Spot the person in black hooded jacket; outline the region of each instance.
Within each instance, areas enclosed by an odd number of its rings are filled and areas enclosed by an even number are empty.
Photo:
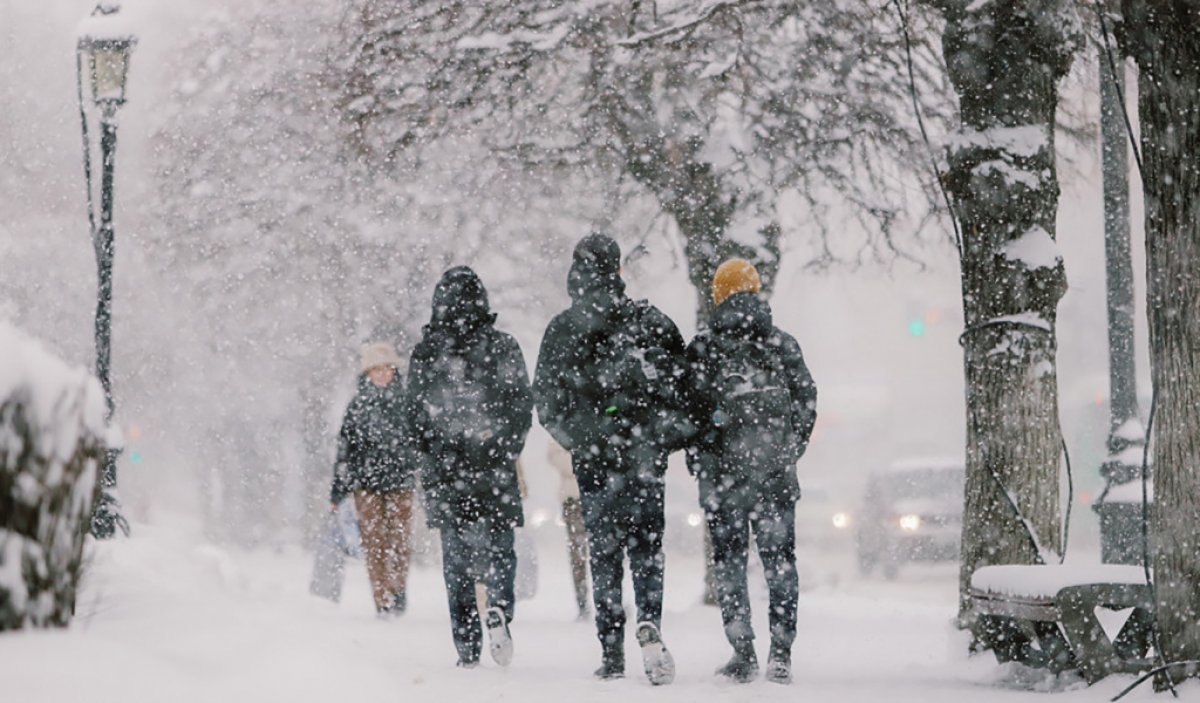
[[[540,420],[554,439],[571,453],[588,535],[597,631],[604,655],[596,676],[606,679],[624,675],[624,612],[622,601],[623,556],[629,555],[639,622],[637,633],[648,678],[655,684],[669,683],[674,677],[674,662],[660,639],[664,559],[662,552],[664,477],[668,452],[681,447],[690,432],[680,393],[685,345],[674,323],[654,306],[627,298],[620,274],[620,252],[617,243],[603,234],[591,234],[577,244],[567,282],[573,305],[550,322],[543,339],[535,375],[534,389]]]
[[[445,273],[434,290],[432,317],[412,355],[409,370],[409,402],[416,444],[424,459],[421,474],[429,525],[441,531],[444,577],[448,595],[453,637],[462,667],[476,666],[483,641],[474,588],[476,580],[484,582],[488,597],[487,624],[490,654],[501,666],[510,663],[513,649],[509,627],[514,615],[514,583],[516,564],[513,528],[524,523],[515,461],[522,450],[532,419],[532,398],[524,359],[515,338],[496,329],[484,285],[469,267],[455,267]]]
[[[746,568],[751,530],[754,534],[769,588],[771,643],[766,678],[782,684],[791,681],[791,649],[795,638],[798,585],[795,563],[795,504],[800,495],[795,465],[806,449],[816,418],[816,389],[797,340],[774,326],[769,305],[759,296],[760,278],[750,262],[735,258],[719,267],[713,282],[714,311],[708,329],[695,337],[688,349],[687,405],[699,430],[689,451],[689,468],[698,480],[700,497],[712,539],[715,582],[726,635],[735,654],[717,673],[739,682],[750,682],[759,674],[747,590]]]

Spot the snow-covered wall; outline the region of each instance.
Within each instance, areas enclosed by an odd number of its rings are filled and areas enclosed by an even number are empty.
[[[88,530],[100,460],[105,448],[105,411],[103,393],[99,383],[84,369],[70,366],[47,351],[44,346],[7,324],[0,321],[0,630],[67,624],[73,612],[75,594],[80,575],[84,539]]]

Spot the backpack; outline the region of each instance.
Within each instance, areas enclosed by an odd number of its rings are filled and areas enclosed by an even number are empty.
[[[668,400],[681,373],[678,360],[654,340],[651,332],[645,329],[644,317],[651,307],[645,300],[630,303],[630,314],[622,318],[622,327],[613,334],[604,334],[588,341],[594,351],[595,377],[602,389],[607,406],[606,413],[624,424],[640,424],[649,422],[656,411],[663,409],[664,400]]]
[[[722,453],[728,465],[752,476],[766,477],[764,473],[794,464],[794,431],[792,425],[792,400],[782,358],[774,348],[752,340],[737,340],[721,339],[719,367],[715,377],[718,402],[713,421],[720,431]]]
[[[500,410],[495,405],[499,393],[496,386],[499,382],[498,361],[492,351],[493,337],[488,333],[478,344],[464,349],[445,349],[440,353],[437,363],[442,376],[440,385],[431,394],[438,404],[438,414],[432,418],[446,438],[468,445],[481,444],[495,435],[495,431],[503,422],[502,418],[492,416]]]

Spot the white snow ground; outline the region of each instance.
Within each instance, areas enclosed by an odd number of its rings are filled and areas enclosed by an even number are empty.
[[[537,598],[519,604],[513,630],[517,654],[511,668],[499,669],[486,658],[479,670],[456,670],[439,570],[417,567],[411,581],[409,614],[395,621],[375,619],[361,562],[350,560],[343,602],[335,605],[307,594],[311,557],[298,549],[239,551],[213,546],[188,524],[134,524],[134,537],[93,546],[94,559],[75,624],[68,630],[0,635],[0,699],[17,703],[73,701],[137,703],[371,701],[688,701],[794,700],[817,701],[1046,701],[1046,690],[1059,691],[1055,701],[1106,701],[1132,679],[1118,676],[1089,689],[1079,681],[1057,681],[996,665],[989,655],[967,659],[964,636],[951,628],[956,576],[954,567],[912,567],[893,583],[852,578],[802,594],[795,683],[787,687],[761,682],[741,686],[718,681],[711,673],[728,656],[716,609],[700,605],[700,563],[693,557],[669,557],[664,635],[680,667],[675,685],[653,689],[640,674],[635,643],[628,641],[629,677],[617,682],[599,682],[590,677],[599,655],[591,624],[575,622],[565,555],[545,543],[540,550],[540,586]],[[757,630],[765,633],[763,587],[755,587]],[[1200,686],[1183,688],[1183,698],[1200,699]],[[1149,700],[1155,696],[1147,687],[1126,700]]]

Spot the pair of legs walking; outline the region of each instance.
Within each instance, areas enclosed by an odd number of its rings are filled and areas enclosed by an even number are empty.
[[[357,512],[375,606],[378,614],[401,613],[407,608],[406,587],[411,551],[411,523],[414,495],[413,489],[383,493],[360,490],[354,492],[355,507]]]
[[[482,582],[487,590],[487,628],[489,632],[491,654],[498,664],[506,665],[511,661],[512,645],[508,627],[514,616],[516,557],[513,526],[487,520],[474,522],[441,529],[443,569],[451,620],[453,638],[461,666],[471,667],[478,663],[482,645],[482,628],[477,605],[475,583]]]
[[[768,585],[771,641],[767,672],[767,679],[780,683],[791,682],[791,649],[795,639],[798,598],[798,580],[795,564],[795,506],[793,502],[751,504],[738,500],[706,501],[705,510],[713,545],[713,574],[726,635],[734,650],[734,658],[718,672],[737,681],[750,681],[758,675],[747,580],[747,566],[750,534],[753,533]]]
[[[603,653],[602,667],[595,673],[602,678],[615,678],[624,674],[624,629],[626,618],[622,595],[625,556],[629,558],[638,623],[637,633],[647,675],[654,684],[667,684],[674,678],[674,662],[660,640],[664,566],[662,543],[664,523],[663,508],[664,487],[661,475],[656,472],[643,473],[633,470],[626,473],[608,472],[602,486],[589,486],[582,491],[581,500],[589,545],[596,627]]]
[[[579,498],[569,497],[562,502],[562,515],[566,528],[570,563],[576,603],[580,620],[584,619],[589,612],[588,599],[587,566],[588,556],[587,535]]]

